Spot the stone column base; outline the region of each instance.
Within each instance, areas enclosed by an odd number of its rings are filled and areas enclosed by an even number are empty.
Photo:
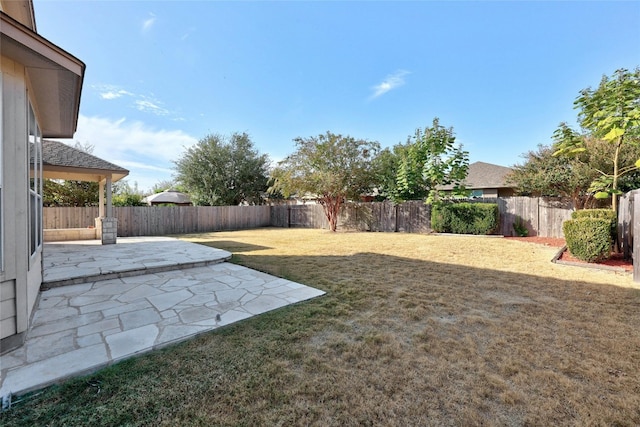
[[[110,244],[116,244],[117,234],[117,218],[111,217],[100,217],[95,219],[96,238],[101,240],[103,245]]]

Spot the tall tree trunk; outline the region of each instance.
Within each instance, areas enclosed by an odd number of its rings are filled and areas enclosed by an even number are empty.
[[[342,197],[323,196],[320,200],[326,217],[329,223],[329,227],[331,232],[336,232],[337,228],[337,223],[340,209],[342,202]]]
[[[618,210],[618,202],[617,204],[618,196],[616,193],[618,186],[619,164],[619,157],[621,148],[623,141],[623,136],[621,136],[616,146],[614,157],[614,163],[613,180],[612,187],[613,191],[612,198],[612,208],[617,214]]]

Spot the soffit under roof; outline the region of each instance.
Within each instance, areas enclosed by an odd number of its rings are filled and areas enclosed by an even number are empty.
[[[55,45],[4,13],[0,11],[0,51],[2,55],[25,66],[31,89],[30,93],[37,114],[43,137],[52,138],[71,138],[76,130],[85,65],[82,61]]]

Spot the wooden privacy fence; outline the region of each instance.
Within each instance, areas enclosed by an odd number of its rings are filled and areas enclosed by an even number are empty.
[[[114,216],[118,219],[118,236],[122,237],[139,236],[147,236],[247,229],[270,226],[270,206],[234,206],[198,207],[191,206],[173,207],[162,206],[158,207],[113,207]],[[52,208],[46,207],[43,216],[45,229],[76,228],[85,228],[94,225],[94,219],[98,214],[98,207],[78,207]]]
[[[634,250],[634,224],[637,224],[636,227],[640,227],[640,190],[636,190],[627,193],[619,199],[618,214],[618,225],[617,229],[620,248],[626,258],[632,257]],[[634,260],[634,281],[637,276],[640,281],[640,274],[636,275],[637,266]]]
[[[118,235],[122,237],[135,236],[146,236],[246,229],[269,226],[284,227],[329,228],[321,205],[309,204],[304,205],[248,206],[194,207],[113,207],[114,214],[118,221]],[[367,231],[420,233],[430,232],[430,217],[431,207],[420,201],[411,201],[396,205],[389,202],[357,203],[345,205],[338,223],[339,229],[353,229]],[[529,235],[545,237],[562,237],[562,222],[570,218],[572,207],[570,203],[543,198],[512,197],[493,199],[475,199],[474,202],[491,202],[499,205],[501,220],[499,233],[506,236],[514,235],[513,222],[520,221],[529,229]],[[94,225],[94,219],[98,214],[98,207],[63,208],[44,208],[44,229],[85,228]]]
[[[430,232],[430,206],[426,205],[420,201],[410,201],[399,205],[395,205],[389,202],[355,203],[344,205],[338,221],[338,229],[353,229],[365,231],[398,232]],[[271,207],[271,226],[280,227],[323,228],[328,230],[329,226],[321,204],[307,204],[305,205],[277,205]]]
[[[95,226],[95,218],[99,216],[98,206],[93,207],[47,207],[43,208],[43,225],[44,229],[86,228]]]
[[[338,228],[386,232],[426,233],[431,231],[430,222],[431,206],[425,204],[421,201],[411,201],[396,205],[389,202],[356,203],[346,205],[340,217]],[[570,219],[573,208],[571,202],[556,199],[521,197],[510,197],[508,198],[482,198],[471,200],[478,203],[497,203],[500,211],[500,227],[497,233],[507,236],[515,235],[513,224],[517,221],[526,226],[531,236],[550,237],[563,237],[562,224],[565,220]],[[297,205],[287,206],[272,206],[272,226],[285,227],[328,228],[328,224],[320,205]]]
[[[564,237],[562,229],[563,222],[571,218],[571,214],[573,211],[573,205],[571,201],[555,198],[529,197],[507,197],[505,198],[493,198],[475,199],[474,201],[486,203],[497,203],[500,211],[500,228],[498,234],[506,236],[515,236],[514,223],[518,222],[525,226],[529,232],[529,236],[560,238]]]

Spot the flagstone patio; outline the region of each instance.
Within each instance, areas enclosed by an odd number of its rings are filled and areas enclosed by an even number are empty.
[[[19,395],[71,377],[86,374],[123,359],[191,338],[199,334],[278,308],[322,295],[323,291],[226,262],[232,255],[225,251],[174,239],[149,237],[145,238],[118,238],[118,244],[101,246],[90,241],[45,244],[43,289],[25,345],[0,357],[0,395],[6,405],[12,395]]]

